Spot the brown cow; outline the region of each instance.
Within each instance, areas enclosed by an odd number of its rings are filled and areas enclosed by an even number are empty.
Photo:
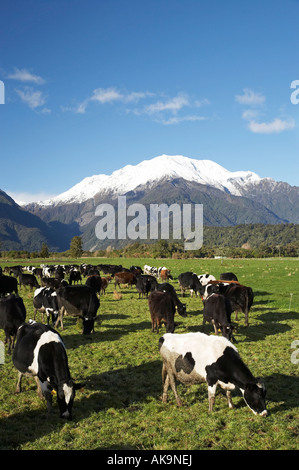
[[[151,317],[152,327],[152,332],[157,331],[155,332],[159,333],[159,329],[162,322],[166,324],[166,333],[173,333],[175,329],[174,314],[175,316],[175,304],[171,296],[168,292],[154,291],[149,295],[148,302]]]
[[[134,283],[136,286],[137,280],[137,278],[133,273],[129,272],[119,272],[115,274],[115,288],[121,284],[128,284],[128,286],[132,286]]]

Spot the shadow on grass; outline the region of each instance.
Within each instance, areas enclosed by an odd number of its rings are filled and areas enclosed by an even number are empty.
[[[136,366],[129,366],[89,376],[83,388],[76,392],[73,410],[73,422],[78,423],[91,415],[111,408],[118,409],[130,408],[131,412],[140,410],[143,404],[150,398],[158,399],[162,392],[162,384],[161,377],[162,361],[155,360]],[[0,450],[18,450],[27,442],[36,440],[48,434],[63,431],[66,422],[59,418],[59,411],[55,398],[53,404],[53,412],[49,415],[46,410],[46,403],[43,399],[39,410],[28,410],[0,419]],[[22,400],[26,404],[26,394],[31,393],[25,390],[21,394],[16,396],[16,401]]]

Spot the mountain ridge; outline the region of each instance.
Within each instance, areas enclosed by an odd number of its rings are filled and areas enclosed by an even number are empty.
[[[249,171],[239,171],[231,172],[220,165],[210,160],[201,160],[193,159],[180,155],[166,155],[164,154],[149,160],[144,160],[136,165],[127,165],[115,171],[110,175],[100,174],[87,177],[72,187],[68,190],[53,198],[45,201],[40,201],[36,204],[43,206],[56,205],[63,203],[84,202],[93,197],[98,193],[111,193],[121,195],[133,190],[139,186],[151,183],[154,184],[164,178],[173,179],[179,177],[189,181],[193,181],[227,191],[235,195],[241,195],[238,188],[247,183],[252,183],[262,180],[256,173]]]
[[[109,175],[97,175],[85,178],[67,191],[47,201],[22,205],[22,210],[37,217],[36,221],[44,222],[43,230],[55,236],[55,243],[59,234],[62,243],[58,243],[58,250],[63,251],[74,235],[82,235],[83,249],[90,250],[100,249],[111,244],[110,240],[96,240],[95,227],[98,219],[95,214],[98,204],[109,203],[115,208],[117,221],[117,195],[126,195],[127,206],[136,203],[142,204],[147,208],[152,204],[203,204],[204,226],[224,227],[245,224],[278,224],[299,223],[299,188],[284,182],[277,182],[270,178],[260,178],[257,174],[250,171],[241,171],[231,172],[209,160],[197,160],[186,157],[162,155],[151,160],[145,160],[136,166],[128,165]],[[1,220],[5,231],[0,232],[0,239],[5,241],[4,246],[9,246],[9,230],[5,230],[5,220]],[[114,240],[114,245],[126,242]],[[19,212],[20,217],[25,214]],[[27,227],[23,226],[25,233]]]

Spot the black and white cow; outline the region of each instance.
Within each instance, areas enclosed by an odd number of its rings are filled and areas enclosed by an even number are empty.
[[[5,334],[5,343],[8,343],[8,354],[10,354],[15,342],[17,331],[20,325],[25,322],[26,316],[26,310],[25,306],[21,297],[12,294],[8,296],[0,299],[0,328],[4,330]]]
[[[203,331],[206,321],[213,324],[215,333],[218,335],[218,329],[220,329],[224,337],[230,340],[232,339],[235,340],[232,334],[233,332],[233,326],[231,322],[231,317],[232,309],[230,301],[224,296],[220,294],[215,294],[213,293],[207,297],[204,301],[203,316]]]
[[[148,265],[144,265],[144,274],[152,275],[153,276],[158,277],[158,269],[157,267],[153,267]]]
[[[197,276],[201,285],[203,286],[207,285],[210,281],[214,281],[216,280],[215,276],[208,274],[202,274]]]
[[[19,326],[16,345],[12,355],[13,364],[19,372],[16,393],[21,393],[21,383],[23,375],[34,377],[37,383],[40,399],[44,396],[47,402],[47,408],[49,412],[52,410],[52,390],[56,391],[58,404],[61,418],[72,419],[72,410],[75,393],[75,389],[79,388],[83,385],[75,385],[70,374],[66,350],[61,337],[56,331],[49,326],[32,321]]]
[[[186,273],[181,273],[178,277],[179,284],[181,291],[183,297],[186,289],[190,289],[190,293],[192,297],[194,291],[196,296],[200,293],[203,288],[199,281],[198,277],[195,273],[191,272],[184,272]]]
[[[66,310],[68,314],[80,317],[83,321],[83,334],[90,334],[94,329],[94,323],[97,316],[97,311],[100,305],[100,301],[95,292],[92,288],[85,285],[78,285],[74,286],[67,286],[59,288],[56,292],[57,294],[58,306],[60,310],[58,321]]]
[[[253,413],[263,416],[267,416],[265,400],[266,392],[264,385],[255,378],[242,360],[235,346],[224,337],[204,335],[206,334],[198,332],[182,334],[165,334],[159,341],[160,353],[163,361],[162,374],[163,390],[162,401],[167,402],[169,384],[172,389],[179,407],[182,403],[176,389],[176,379],[184,384],[189,385],[206,382],[208,386],[209,411],[213,410],[217,385],[226,391],[229,407],[232,408],[231,391],[237,387],[241,392],[246,403]]]
[[[50,314],[52,318],[52,322],[54,325],[57,321],[59,313],[59,309],[57,299],[57,295],[55,290],[49,287],[42,287],[35,290],[33,299],[34,311],[34,321],[36,318],[36,314],[38,310],[42,315],[42,322],[43,320],[44,313],[46,313],[47,318],[47,322],[49,325]]]

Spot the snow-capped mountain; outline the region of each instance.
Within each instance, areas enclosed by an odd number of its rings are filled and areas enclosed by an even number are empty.
[[[51,199],[39,202],[38,206],[54,206],[62,204],[77,203],[82,203],[92,198],[99,193],[106,194],[122,195],[139,187],[145,185],[149,188],[159,181],[164,180],[170,180],[178,178],[213,187],[232,194],[238,196],[242,195],[242,188],[248,184],[254,184],[263,180],[258,175],[250,171],[241,171],[231,172],[213,161],[192,159],[181,155],[172,156],[166,155],[162,155],[149,160],[145,160],[135,166],[128,165],[114,172],[110,175],[101,174],[87,177],[77,184],[65,192]]]

